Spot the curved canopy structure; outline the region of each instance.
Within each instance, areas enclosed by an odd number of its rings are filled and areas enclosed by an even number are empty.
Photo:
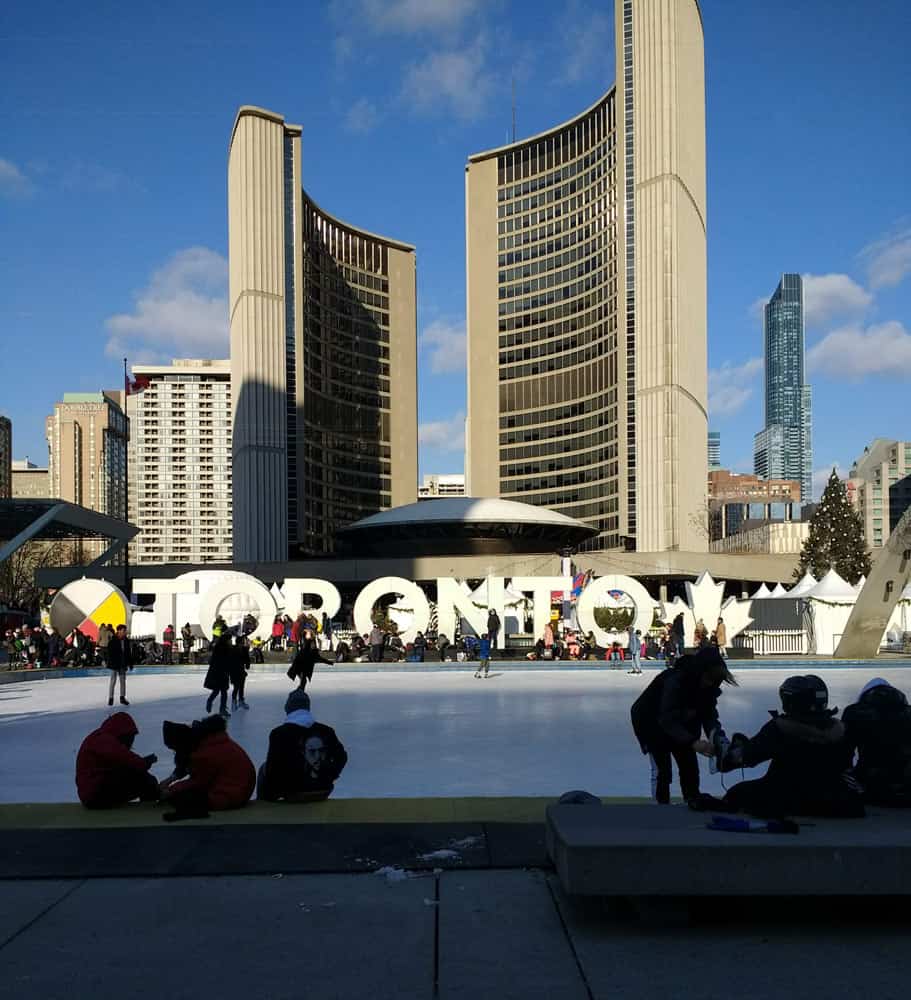
[[[409,556],[416,555],[449,555],[524,552],[552,552],[576,546],[597,534],[598,530],[585,523],[554,511],[533,505],[494,498],[453,497],[422,501],[393,508],[360,520],[340,530],[336,536],[338,549],[352,554]]]

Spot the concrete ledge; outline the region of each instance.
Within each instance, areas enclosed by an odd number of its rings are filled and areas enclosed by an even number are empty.
[[[743,896],[911,896],[911,811],[871,809],[866,820],[807,820],[798,835],[728,833],[705,829],[711,815],[693,812],[680,805],[633,804],[596,806],[548,806],[546,820],[546,847],[564,889],[570,895],[646,897]]]

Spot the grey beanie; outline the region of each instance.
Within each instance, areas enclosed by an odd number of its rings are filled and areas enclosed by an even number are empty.
[[[299,710],[310,710],[311,704],[309,695],[302,689],[299,688],[294,690],[289,694],[285,704],[285,710],[286,714]]]

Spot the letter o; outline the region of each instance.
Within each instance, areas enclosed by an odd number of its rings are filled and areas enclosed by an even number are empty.
[[[641,583],[630,577],[619,575],[608,575],[593,580],[586,586],[577,603],[577,616],[580,627],[584,632],[592,631],[598,644],[606,647],[613,641],[609,633],[598,626],[595,621],[594,614],[597,599],[612,590],[621,591],[629,596],[635,605],[635,617],[630,627],[634,632],[637,628],[644,636],[653,623],[656,602]]]
[[[379,598],[387,594],[401,595],[405,599],[414,603],[414,619],[411,627],[400,634],[403,642],[413,641],[417,631],[425,631],[429,625],[430,615],[429,603],[422,589],[415,583],[399,577],[384,577],[372,581],[363,588],[356,599],[354,607],[354,617],[355,627],[360,635],[369,633],[373,626],[372,617],[373,608]]]
[[[254,577],[246,576],[230,577],[215,583],[201,595],[199,610],[200,627],[206,637],[212,638],[211,623],[217,616],[220,606],[224,600],[233,595],[242,595],[250,598],[257,608],[258,624],[252,635],[266,641],[271,637],[272,622],[278,611],[275,601],[268,589]]]

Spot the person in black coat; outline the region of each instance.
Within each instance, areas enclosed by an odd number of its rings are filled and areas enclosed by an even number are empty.
[[[860,788],[849,773],[853,758],[853,748],[847,737],[845,725],[835,718],[838,709],[828,709],[828,691],[822,679],[814,675],[788,677],[779,689],[783,712],[770,711],[771,719],[752,739],[736,733],[720,764],[723,772],[770,762],[766,775],[760,779],[740,782],[728,790],[723,801],[730,811],[745,812],[761,818],[780,818],[790,815],[801,815],[848,818],[865,815]]]
[[[643,753],[650,755],[653,798],[660,804],[669,804],[672,773],[672,758],[676,762],[682,794],[687,802],[698,799],[700,792],[697,753],[711,757],[715,755],[715,747],[724,737],[717,709],[722,683],[737,684],[717,650],[709,648],[680,658],[674,667],[659,673],[633,705],[631,711],[632,726]]]
[[[224,718],[229,718],[231,714],[227,710],[227,696],[234,658],[233,649],[228,632],[222,632],[214,642],[211,649],[208,668],[204,681],[204,687],[211,692],[206,703],[206,714],[211,713],[213,704],[217,695],[220,699],[219,714]]]
[[[110,675],[108,706],[113,706],[115,684],[119,678],[120,696],[120,705],[129,705],[126,695],[126,672],[133,669],[134,661],[132,645],[127,633],[126,626],[122,624],[117,626],[114,637],[108,642],[106,657]]]
[[[332,661],[322,658],[313,638],[303,640],[286,675],[292,680],[299,679],[299,685],[301,689],[305,688],[307,683],[312,679],[315,663],[321,663],[327,665],[332,665]]]
[[[244,709],[250,708],[245,700],[245,684],[250,666],[250,654],[246,636],[238,635],[231,650],[230,679],[232,687],[232,710],[236,710],[239,706]]]
[[[488,611],[487,622],[487,633],[489,637],[491,650],[496,649],[498,636],[501,626],[501,621],[496,610],[492,608]]]
[[[866,802],[880,806],[899,807],[911,807],[911,708],[904,693],[881,678],[875,678],[865,685],[856,703],[847,707],[842,714],[849,744],[858,754],[854,775],[861,784]]]
[[[328,798],[348,759],[347,752],[331,727],[315,721],[310,711],[310,697],[301,689],[297,689],[289,695],[285,705],[286,722],[270,732],[267,760],[260,769],[258,781],[258,798],[269,801],[310,802]]]

